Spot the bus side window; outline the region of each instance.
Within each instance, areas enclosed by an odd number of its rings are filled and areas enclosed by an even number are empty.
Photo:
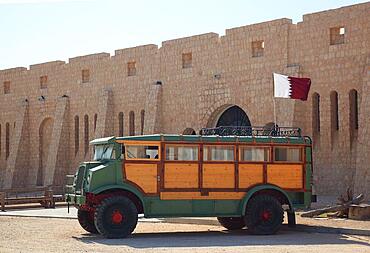
[[[234,146],[232,145],[206,145],[204,146],[203,159],[205,161],[233,161],[234,159]]]
[[[240,161],[250,161],[263,162],[267,162],[271,159],[269,157],[270,149],[267,147],[255,147],[245,146],[241,146],[240,149],[239,153],[240,155]]]
[[[199,147],[194,145],[166,145],[166,160],[169,161],[197,161],[198,159],[198,151]]]
[[[148,159],[158,160],[159,152],[159,146],[138,145],[126,145],[125,149],[126,151],[126,160],[133,159]]]
[[[280,162],[278,161],[284,162],[282,161],[289,162],[300,162],[302,161],[301,148],[287,147],[275,147],[274,150],[274,160]]]

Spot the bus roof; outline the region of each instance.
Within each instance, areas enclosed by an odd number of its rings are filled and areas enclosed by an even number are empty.
[[[204,135],[192,135],[170,134],[154,134],[152,135],[128,136],[121,137],[117,137],[116,140],[126,141],[130,140],[143,141],[166,141],[170,142],[172,141],[176,142],[180,141],[195,142],[244,142],[249,143],[253,142],[260,143],[280,143],[303,144],[311,144],[311,139],[308,137],[292,137],[270,136],[232,136]]]

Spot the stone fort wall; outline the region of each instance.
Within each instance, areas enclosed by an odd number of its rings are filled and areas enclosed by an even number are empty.
[[[349,187],[370,194],[370,2],[326,11],[304,15],[303,21],[296,24],[285,18],[226,30],[224,37],[211,33],[161,42],[163,46],[147,45],[115,51],[114,55],[102,53],[72,58],[67,62],[57,61],[10,69],[0,70],[0,84],[4,86],[0,91],[0,187],[21,187],[37,185],[63,185],[65,174],[74,172],[79,163],[92,157],[87,141],[100,136],[159,133],[180,133],[189,128],[199,131],[202,127],[213,126],[222,112],[235,104],[245,111],[252,125],[264,125],[273,121],[272,72],[298,76],[303,76],[312,78],[312,85],[308,102],[276,99],[277,123],[282,126],[300,126],[304,133],[313,137],[314,149],[315,186],[317,194],[337,194]]]

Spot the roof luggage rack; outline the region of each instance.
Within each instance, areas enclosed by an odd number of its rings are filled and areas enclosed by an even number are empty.
[[[210,128],[202,128],[199,134],[205,136],[209,135],[228,136],[267,136],[288,137],[301,137],[301,129],[296,127],[263,127],[249,126],[251,127],[245,126],[220,126],[222,127]]]

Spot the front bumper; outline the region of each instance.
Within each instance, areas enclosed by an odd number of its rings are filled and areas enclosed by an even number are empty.
[[[72,194],[68,194],[68,192],[65,196],[65,201],[70,204],[75,205],[84,205],[86,202],[86,196],[82,195]]]

